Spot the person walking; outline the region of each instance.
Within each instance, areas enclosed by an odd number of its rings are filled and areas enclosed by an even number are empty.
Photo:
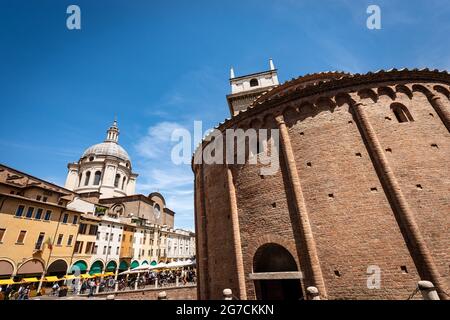
[[[18,292],[18,300],[23,300],[23,294],[25,289],[24,285],[21,285],[19,288],[17,294]]]
[[[52,295],[57,296],[58,294],[58,290],[59,292],[60,287],[58,283],[59,282],[55,282],[53,286],[52,287]]]
[[[81,294],[84,294],[88,287],[87,281],[86,280],[82,280],[80,291]]]
[[[23,299],[21,300],[27,300],[29,299],[30,287],[31,286],[28,286],[24,288],[23,293]]]
[[[94,280],[92,278],[89,282],[89,292],[88,297],[93,297],[94,295],[95,290],[96,288],[96,284]]]
[[[10,285],[8,285],[5,290],[4,293],[4,300],[9,300],[10,295],[12,291],[12,286]]]

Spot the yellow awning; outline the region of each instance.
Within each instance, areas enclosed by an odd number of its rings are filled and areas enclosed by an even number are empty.
[[[100,277],[103,275],[99,273],[91,275],[91,277]]]
[[[113,276],[116,275],[112,272],[109,272],[105,273],[101,276],[105,277],[109,276]]]
[[[22,282],[29,283],[35,282],[39,282],[40,281],[39,279],[35,277],[30,277],[32,278],[24,278],[20,281]]]
[[[59,277],[53,276],[48,276],[44,278],[44,281],[49,282],[54,282],[62,280],[57,278]]]
[[[64,279],[68,280],[77,279],[80,278],[75,276],[76,275],[65,275],[64,278]]]
[[[15,284],[14,280],[12,279],[3,279],[1,280],[0,281],[0,285],[8,285]]]
[[[84,279],[92,278],[94,276],[92,276],[88,274],[81,274],[80,277]]]

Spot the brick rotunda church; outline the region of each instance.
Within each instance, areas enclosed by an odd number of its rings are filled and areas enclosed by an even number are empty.
[[[223,288],[230,288],[239,299],[306,299],[306,287],[315,286],[323,299],[407,299],[421,280],[430,280],[437,288],[441,299],[448,299],[449,290],[450,204],[450,77],[447,71],[427,70],[393,70],[364,74],[333,72],[306,75],[279,85],[276,70],[271,62],[269,71],[238,77],[231,73],[232,92],[227,98],[232,116],[216,128],[224,133],[226,129],[271,128],[279,129],[279,169],[275,174],[264,176],[260,173],[261,164],[214,164],[191,164],[195,177],[195,207],[199,280],[198,291],[199,299],[221,299]],[[196,151],[193,160],[198,159],[212,139],[205,139]],[[379,276],[378,285],[373,285],[373,273]]]

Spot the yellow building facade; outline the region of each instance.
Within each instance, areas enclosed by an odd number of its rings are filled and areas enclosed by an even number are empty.
[[[37,282],[42,285],[43,276],[61,276],[67,273],[77,236],[81,212],[66,209],[67,204],[75,195],[70,191],[0,164],[0,280],[12,278],[17,282],[27,278],[30,283]]]

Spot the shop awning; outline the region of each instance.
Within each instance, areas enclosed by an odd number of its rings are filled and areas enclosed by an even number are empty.
[[[49,282],[56,282],[62,280],[57,278],[59,277],[55,276],[48,276],[44,278],[44,281]]]
[[[24,278],[20,281],[22,282],[29,283],[37,282],[41,281],[39,279],[35,277],[30,277],[32,278]]]
[[[87,271],[87,264],[83,261],[80,260],[75,263],[74,264],[71,269],[71,272],[79,270],[80,273],[83,273]]]
[[[78,277],[74,275],[66,275],[65,274],[64,279],[69,280],[81,278],[78,276]]]
[[[103,263],[99,261],[96,261],[91,267],[89,273],[90,274],[92,275],[97,274],[101,274],[103,270]]]
[[[116,270],[117,266],[117,265],[114,261],[110,261],[107,265],[106,267],[106,271],[113,272]]]
[[[10,285],[15,284],[14,280],[12,279],[3,279],[1,280],[0,281],[0,285]]]
[[[92,275],[86,274],[81,274],[80,277],[84,279],[88,279],[94,277]]]
[[[119,270],[127,270],[128,268],[128,263],[125,261],[121,261],[119,266]]]
[[[123,261],[120,261],[119,268],[119,270],[127,270],[129,268],[129,264],[125,261],[121,260]]]
[[[112,272],[107,272],[102,275],[104,277],[113,276],[116,274]]]
[[[131,270],[132,269],[139,267],[139,262],[137,261],[133,261],[130,266]]]

